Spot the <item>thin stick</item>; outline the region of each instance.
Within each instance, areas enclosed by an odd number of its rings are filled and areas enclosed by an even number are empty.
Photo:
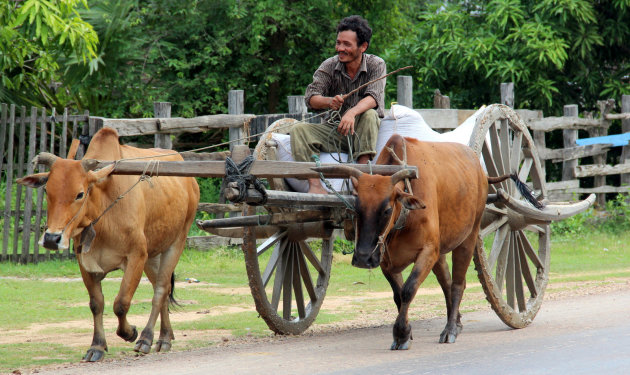
[[[398,69],[385,75],[381,77],[368,82],[364,84],[344,95],[343,96],[344,101],[346,99],[351,95],[357,92],[361,89],[375,82],[385,78],[400,71],[414,67],[412,66],[407,66]]]

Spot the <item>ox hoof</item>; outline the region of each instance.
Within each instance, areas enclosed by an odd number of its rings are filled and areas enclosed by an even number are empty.
[[[101,361],[104,357],[104,351],[99,349],[89,349],[84,357],[82,358],[82,362],[94,362]]]
[[[442,343],[456,343],[457,333],[446,331],[448,330],[445,330],[441,333],[439,342]]]
[[[411,339],[407,339],[404,343],[400,343],[396,340],[395,339],[390,348],[392,350],[407,350],[410,348],[411,344]]]
[[[132,333],[129,335],[125,335],[124,332],[123,332],[119,330],[117,331],[117,335],[127,342],[133,342],[137,339],[138,335],[138,332],[135,326],[131,326],[132,330]]]
[[[442,343],[455,343],[457,337],[461,332],[463,328],[463,326],[461,323],[457,323],[455,329],[449,329],[448,326],[444,329],[440,336],[440,338],[439,342]]]
[[[145,354],[149,354],[151,350],[151,343],[148,342],[142,339],[141,339],[137,341],[135,346],[134,349],[135,352],[139,352]]]
[[[166,352],[170,351],[171,347],[171,343],[167,341],[164,341],[161,340],[157,341],[155,349],[156,352]]]

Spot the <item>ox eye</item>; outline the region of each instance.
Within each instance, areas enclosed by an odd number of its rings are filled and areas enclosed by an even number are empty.
[[[392,211],[392,209],[393,208],[389,207],[384,211],[384,215],[388,215],[387,216],[391,215]]]
[[[76,201],[77,200],[83,199],[84,195],[84,193],[83,192],[79,192],[76,197]]]

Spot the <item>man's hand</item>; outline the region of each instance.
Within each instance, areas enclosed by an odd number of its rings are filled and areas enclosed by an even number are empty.
[[[346,112],[342,118],[338,127],[338,131],[340,134],[345,136],[349,134],[354,134],[355,119],[355,115],[350,110]]]
[[[330,109],[337,110],[339,110],[342,106],[344,102],[344,100],[342,96],[341,95],[337,95],[332,98],[331,97],[331,101],[329,105]]]

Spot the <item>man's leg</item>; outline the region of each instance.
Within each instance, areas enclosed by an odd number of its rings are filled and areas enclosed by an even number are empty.
[[[358,144],[355,143],[355,147],[354,152],[357,159],[357,163],[361,164],[365,164],[377,154],[375,150],[380,123],[380,120],[377,113],[373,108],[356,117],[355,122],[355,126],[356,138],[358,138]]]
[[[313,162],[312,155],[314,154],[318,155],[323,151],[329,151],[329,138],[333,137],[338,134],[332,126],[325,124],[297,123],[291,130],[291,148],[294,161],[307,162]],[[324,194],[328,193],[322,185],[319,178],[308,179],[309,185],[309,193]]]

